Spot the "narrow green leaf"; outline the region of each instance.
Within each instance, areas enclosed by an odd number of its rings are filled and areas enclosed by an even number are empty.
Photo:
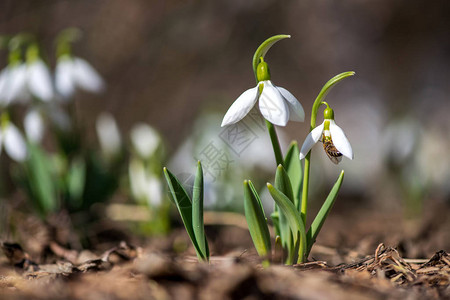
[[[265,215],[263,210],[261,201],[251,181],[244,180],[244,204],[245,214],[249,230],[251,236],[256,249],[258,253],[261,257],[267,257],[270,255],[271,247],[270,236]]]
[[[86,163],[80,158],[76,158],[71,164],[69,171],[67,175],[67,189],[69,194],[69,198],[71,202],[70,205],[73,207],[80,208],[82,204],[82,197],[85,185],[86,173]]]
[[[299,150],[298,145],[296,141],[292,141],[284,160],[284,164],[287,173],[290,179],[291,184],[293,193],[293,198],[295,206],[300,211],[301,198],[302,176],[302,169],[301,162],[299,158]]]
[[[181,184],[178,180],[167,168],[163,168],[164,173],[169,189],[172,199],[175,203],[182,219],[183,223],[190,238],[195,248],[197,255],[201,260],[206,259],[205,255],[201,250],[198,244],[194,233],[192,221],[192,206],[190,198]]]
[[[270,48],[277,42],[281,40],[286,38],[290,38],[290,35],[276,35],[269,38],[262,43],[257,49],[254,54],[252,64],[255,76],[256,78],[256,70],[258,65],[260,61],[260,57],[264,58]]]
[[[28,143],[29,157],[26,163],[26,169],[28,174],[30,191],[32,195],[37,201],[38,206],[42,213],[46,214],[50,212],[55,211],[58,205],[58,200],[56,194],[56,190],[52,176],[52,172],[49,159],[41,149],[39,145]]]
[[[344,178],[344,171],[342,170],[337,180],[325,201],[313,222],[310,228],[307,233],[307,255],[308,255],[324,223],[326,218],[331,210],[336,199]]]
[[[280,214],[276,205],[277,210],[272,212],[270,216],[270,217],[272,221],[276,236],[280,236],[280,231],[279,216]]]
[[[204,194],[203,189],[203,175],[202,166],[199,160],[193,188],[192,205],[192,224],[195,237],[200,249],[204,256],[208,258],[206,247],[207,242],[204,230],[203,213],[203,198]]]
[[[293,233],[294,244],[298,243],[298,239],[302,240],[306,240],[305,228],[300,214],[297,210],[292,202],[280,191],[269,183],[266,184],[272,197],[286,217]],[[306,260],[305,254],[306,250],[304,246],[301,246],[306,243],[300,243],[298,254],[298,263],[302,263]]]
[[[288,256],[286,260],[286,264],[292,264],[295,256],[294,247],[293,235],[290,228],[288,220],[284,213],[281,211],[279,215],[280,236],[283,248],[287,250]],[[275,177],[275,187],[289,199],[293,204],[293,193],[291,183],[288,175],[282,165],[278,165]]]

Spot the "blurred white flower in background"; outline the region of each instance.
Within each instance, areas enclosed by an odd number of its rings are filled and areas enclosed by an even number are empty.
[[[96,123],[96,129],[99,140],[100,146],[104,155],[110,158],[115,156],[120,153],[122,144],[120,132],[116,121],[114,117],[109,113],[101,113],[98,117]]]
[[[105,87],[104,81],[95,69],[85,60],[77,57],[73,57],[69,55],[63,55],[58,58],[55,73],[55,83],[56,91],[65,99],[70,99],[74,94],[77,87],[88,92],[97,93],[104,91]]]
[[[129,165],[129,177],[132,196],[139,202],[145,203],[150,207],[158,207],[162,204],[163,192],[162,178],[161,152],[156,151],[162,146],[162,140],[160,134],[153,128],[149,125],[144,123],[138,123],[131,129],[130,136],[132,148],[133,150]]]
[[[24,120],[24,125],[25,133],[29,141],[36,143],[40,143],[42,141],[44,134],[44,122],[41,114],[37,109],[31,108],[26,114]]]
[[[16,101],[28,101],[32,96],[46,102],[51,101],[54,95],[52,81],[50,72],[47,66],[39,56],[39,51],[36,44],[31,44],[27,50],[27,62],[22,64],[18,50],[13,51],[12,59],[7,67],[3,69],[0,75],[0,101],[3,106],[6,106]]]
[[[150,158],[155,152],[162,141],[160,135],[155,129],[148,125],[144,123],[140,123],[136,125],[131,129],[130,136],[133,148],[134,148],[139,156],[146,159]]]
[[[48,68],[46,64],[42,60],[38,58],[32,62],[27,64],[26,73],[26,81],[27,87],[30,93],[41,100],[46,102],[51,101],[54,95],[51,76]]]
[[[28,153],[26,143],[22,135],[17,127],[9,121],[9,116],[6,114],[2,114],[1,118],[0,131],[0,153],[2,148],[4,148],[9,157],[18,162],[22,162],[26,160]]]
[[[129,168],[129,175],[131,192],[133,197],[139,202],[148,204],[151,207],[155,207],[159,206],[162,202],[163,187],[162,186],[161,179],[156,176],[150,171],[145,167],[145,162],[139,159],[134,158],[130,161]]]
[[[11,64],[2,70],[0,77],[0,103],[4,106],[8,106],[12,102],[17,99],[21,99],[28,100],[29,96],[25,91],[26,80],[27,76],[27,69],[25,64]]]

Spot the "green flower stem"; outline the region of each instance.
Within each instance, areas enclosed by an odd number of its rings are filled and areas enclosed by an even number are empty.
[[[332,87],[337,83],[346,77],[353,76],[356,72],[350,71],[348,72],[341,73],[332,78],[325,84],[315,100],[312,109],[311,117],[310,132],[316,127],[316,122],[318,110],[324,99]],[[303,220],[303,223],[306,227],[307,212],[309,185],[310,162],[311,154],[311,150],[305,157],[303,184],[301,206],[301,216]],[[306,242],[303,238],[300,242],[300,247],[307,247]],[[326,104],[328,108],[328,104],[326,103]]]
[[[275,127],[272,123],[266,120],[266,126],[268,130],[269,134],[271,140],[274,153],[276,162],[277,165],[281,165],[280,164],[284,166],[283,157],[280,145]]]

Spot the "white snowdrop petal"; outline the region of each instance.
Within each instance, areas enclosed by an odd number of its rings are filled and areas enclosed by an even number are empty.
[[[26,144],[24,139],[22,135],[18,129],[13,124],[9,124],[4,130],[4,142],[5,152],[14,160],[18,162],[23,162],[27,157],[28,153]]]
[[[322,134],[324,126],[324,121],[323,123],[315,128],[309,133],[304,142],[301,149],[300,154],[300,160],[306,157],[306,156],[311,149],[319,140]]]
[[[105,87],[105,83],[101,77],[97,72],[88,62],[83,59],[79,58],[74,58],[73,61],[74,65],[73,72],[74,79],[77,85],[82,89],[91,92],[98,93],[103,91]]]
[[[147,178],[147,199],[148,203],[151,207],[160,206],[162,202],[162,185],[160,179],[150,174],[149,174]]]
[[[55,87],[57,91],[62,97],[66,99],[72,97],[74,93],[74,81],[72,73],[73,67],[73,62],[70,58],[66,57],[61,57],[58,61],[56,66],[55,73]]]
[[[278,87],[276,87],[285,99],[287,102],[290,113],[289,120],[299,122],[303,122],[305,118],[305,113],[303,107],[293,94],[284,88],[276,86]]]
[[[42,140],[44,133],[44,123],[41,115],[37,110],[31,109],[33,110],[28,111],[24,119],[24,127],[27,138],[31,141],[35,143],[40,143]]]
[[[236,123],[242,119],[248,114],[255,104],[258,98],[258,86],[246,91],[240,95],[230,107],[224,117],[221,126],[222,127]]]
[[[281,126],[285,126],[289,119],[289,109],[284,98],[277,88],[269,81],[264,81],[264,87],[261,95],[259,101],[259,106],[261,113],[265,119],[276,125]]]
[[[117,154],[120,150],[121,146],[121,138],[119,129],[116,121],[113,116],[109,113],[103,113],[99,115],[96,124],[96,129],[100,144],[101,148],[106,155],[113,155]]]
[[[154,153],[161,142],[161,139],[157,131],[150,126],[144,123],[141,123],[134,126],[131,131],[130,135],[132,144],[135,150],[137,151],[138,155],[145,159],[150,158]]]
[[[28,75],[27,79],[28,87],[33,95],[40,99],[44,101],[50,101],[53,97],[53,90],[51,76],[49,71],[46,65],[42,60],[37,60],[28,66],[27,75]]]
[[[2,106],[7,104],[6,101],[5,95],[7,84],[6,85],[8,73],[8,69],[6,66],[0,73],[0,105],[2,105]]]
[[[334,120],[330,120],[330,130],[331,136],[333,143],[337,150],[343,154],[343,155],[352,160],[354,158],[352,149],[350,144],[345,134],[341,128],[335,124]]]
[[[5,97],[6,103],[8,104],[22,97],[23,98],[26,91],[26,87],[27,69],[25,63],[20,65],[14,66],[9,69],[7,81],[6,85],[7,85]]]
[[[4,135],[0,127],[0,155],[2,151],[2,150]]]
[[[145,168],[142,161],[135,159],[131,159],[129,166],[129,172],[130,186],[133,197],[138,200],[145,198],[146,194],[146,190],[147,184],[146,179]]]

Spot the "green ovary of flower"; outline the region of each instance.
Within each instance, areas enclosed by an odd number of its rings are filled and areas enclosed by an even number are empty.
[[[267,63],[266,63],[262,57],[260,58],[260,62],[257,67],[257,78],[259,82],[269,80],[271,79],[270,72],[270,70]]]

